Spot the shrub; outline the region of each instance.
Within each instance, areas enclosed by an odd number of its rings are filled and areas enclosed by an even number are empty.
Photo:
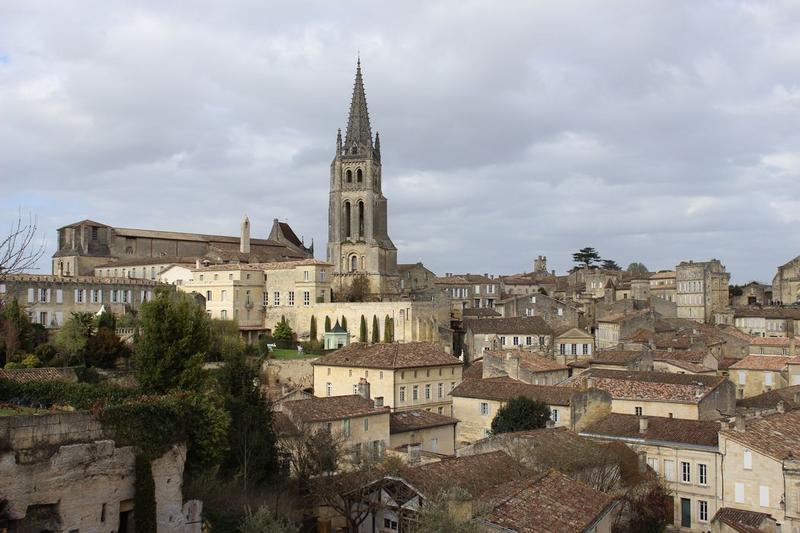
[[[511,399],[508,403],[499,409],[491,424],[491,429],[493,434],[527,430],[541,428],[545,427],[548,420],[550,420],[550,409],[545,403],[522,396]]]

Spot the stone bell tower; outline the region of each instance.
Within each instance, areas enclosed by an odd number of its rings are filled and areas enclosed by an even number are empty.
[[[330,177],[329,228],[327,252],[327,260],[335,266],[334,288],[341,293],[346,292],[357,275],[366,275],[370,282],[370,291],[374,296],[389,297],[397,293],[398,278],[397,263],[397,250],[388,235],[387,220],[387,201],[382,192],[382,173],[379,135],[376,133],[373,141],[359,59],[357,65],[355,81],[344,142],[340,130],[337,135],[335,156],[331,164]]]

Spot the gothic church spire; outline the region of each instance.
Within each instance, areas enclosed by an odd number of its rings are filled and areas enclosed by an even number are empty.
[[[357,65],[354,87],[352,96],[346,133],[344,147],[345,154],[353,154],[364,155],[368,154],[372,151],[373,146],[370,123],[359,58]]]

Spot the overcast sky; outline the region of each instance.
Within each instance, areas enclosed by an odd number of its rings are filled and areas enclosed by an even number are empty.
[[[320,259],[325,253],[329,172],[338,127],[345,128],[358,50],[361,56],[373,132],[380,130],[385,194],[389,202],[389,230],[403,262],[422,261],[435,272],[528,272],[536,255],[547,255],[549,267],[562,271],[571,266],[571,252],[588,245],[623,265],[639,259],[652,270],[674,267],[679,260],[721,258],[736,282],[771,281],[776,268],[800,252],[800,2],[699,2],[695,1],[509,2],[334,2],[194,1],[163,7],[168,2],[3,0],[0,9],[0,224],[11,224],[18,207],[37,214],[52,255],[58,227],[87,217],[114,226],[236,235],[245,212],[251,218],[255,236],[265,237],[274,217],[286,221],[309,242],[313,236]]]

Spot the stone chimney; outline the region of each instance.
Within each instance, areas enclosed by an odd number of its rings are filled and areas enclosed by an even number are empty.
[[[643,434],[647,433],[649,425],[649,420],[645,417],[639,417],[639,434]]]
[[[249,219],[246,215],[242,222],[241,227],[240,250],[242,254],[250,254],[250,224]]]
[[[782,400],[781,400],[777,403],[776,408],[778,413],[785,413],[786,409],[785,408],[785,402]]]
[[[195,268],[199,269],[201,265],[201,262],[199,258],[197,258],[195,264]]]
[[[506,353],[506,372],[510,378],[517,380],[519,379],[519,372],[520,360],[518,355],[514,355],[510,353]]]
[[[587,377],[586,382],[586,388],[594,388],[595,386],[595,378],[593,377]]]
[[[359,395],[368,400],[370,399],[370,383],[364,378],[360,378],[357,388]]]
[[[738,414],[735,416],[734,427],[735,431],[742,432],[746,431],[745,430],[745,420],[743,415]]]

